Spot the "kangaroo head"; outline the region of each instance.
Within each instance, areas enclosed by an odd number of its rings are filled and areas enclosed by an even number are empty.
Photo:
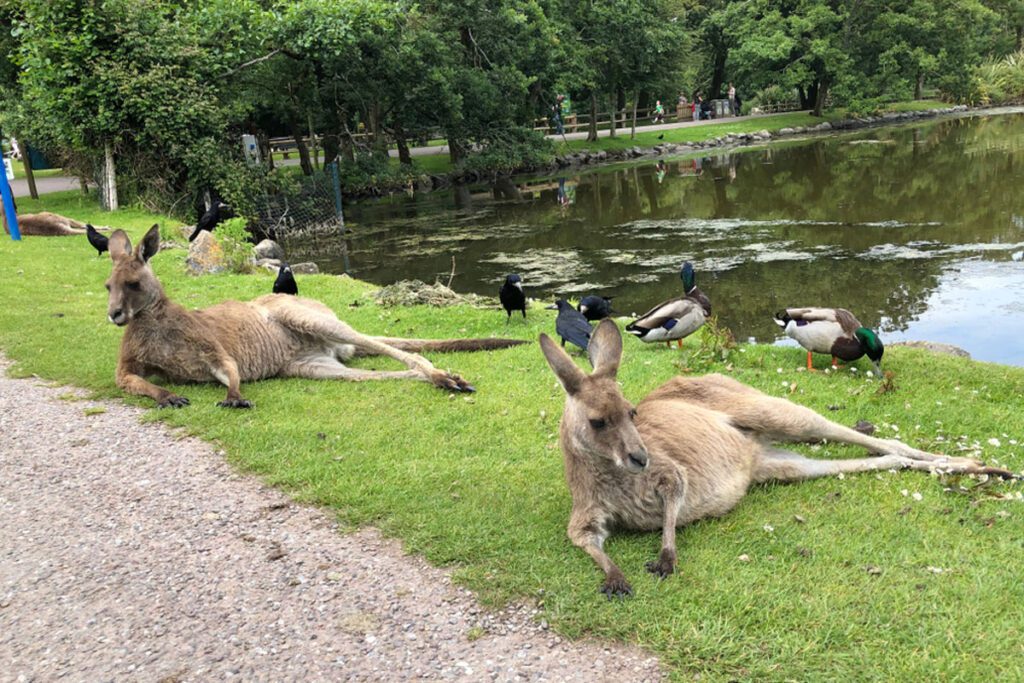
[[[154,224],[134,250],[126,233],[118,228],[110,237],[108,246],[113,265],[111,274],[105,285],[109,293],[108,302],[108,320],[119,326],[126,325],[135,317],[163,297],[162,287],[149,265],[148,261],[159,249],[159,227]]]
[[[579,368],[563,349],[545,334],[540,334],[540,344],[546,359],[566,393],[566,403],[563,418],[563,439],[568,439],[569,443],[563,442],[563,449],[570,449],[584,456],[607,461],[632,473],[644,472],[648,463],[648,454],[634,422],[636,411],[623,395],[616,379],[622,351],[622,337],[614,321],[607,319],[598,325],[590,340],[589,353],[595,371],[588,375]]]

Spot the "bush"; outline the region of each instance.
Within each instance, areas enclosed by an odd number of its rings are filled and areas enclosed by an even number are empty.
[[[998,60],[991,60],[979,66],[975,72],[968,101],[973,104],[1003,104],[1024,102],[1024,49]]]
[[[240,273],[248,273],[253,271],[253,248],[249,241],[249,233],[247,229],[247,221],[243,218],[232,218],[217,224],[216,236],[223,253],[225,267],[229,272]]]

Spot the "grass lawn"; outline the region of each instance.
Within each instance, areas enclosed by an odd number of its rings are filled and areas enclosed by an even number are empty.
[[[840,120],[846,116],[845,110],[837,109],[825,113],[824,117],[815,117],[803,112],[792,112],[752,117],[727,118],[720,123],[657,131],[645,131],[640,127],[634,139],[629,137],[629,127],[620,128],[616,138],[602,137],[596,142],[577,140],[555,143],[559,153],[574,152],[585,150],[596,151],[608,151],[626,149],[636,146],[643,148],[665,143],[689,143],[703,141],[730,134],[750,133],[766,130],[773,133],[787,127],[814,126],[826,121]],[[889,104],[885,108],[886,112],[918,111],[946,107],[950,105],[936,100],[922,100]]]
[[[50,169],[36,170],[33,173],[34,178],[38,179],[43,178],[61,176],[65,175],[65,171],[60,168],[54,168]],[[25,177],[24,168],[21,161],[14,161],[12,165],[13,167],[15,179],[20,179]]]
[[[493,353],[430,354],[436,364],[461,373],[480,390],[472,396],[449,395],[420,382],[360,383],[271,380],[242,385],[255,409],[236,412],[215,407],[225,391],[215,384],[170,387],[193,401],[182,410],[151,410],[147,415],[219,445],[236,465],[308,502],[330,507],[350,526],[373,524],[438,565],[447,565],[490,606],[512,599],[536,603],[556,630],[571,636],[591,635],[639,644],[659,655],[676,680],[937,680],[1021,680],[1024,676],[1021,559],[1024,554],[1024,504],[1019,483],[992,483],[966,494],[954,491],[959,483],[910,472],[858,475],[794,485],[756,487],[732,514],[681,530],[679,573],[660,583],[642,568],[659,550],[659,533],[615,534],[606,546],[637,592],[632,600],[608,602],[598,591],[602,577],[588,556],[570,545],[564,533],[570,507],[556,435],[564,398],[535,343]],[[870,419],[882,435],[940,451],[972,451],[1017,470],[1024,468],[1024,369],[961,360],[903,348],[888,349],[883,364],[895,373],[896,391],[878,394],[879,383],[850,372],[808,374],[798,371],[805,357],[797,349],[744,345],[717,362],[701,361],[698,339],[681,352],[627,339],[620,379],[627,397],[636,399],[673,375],[695,368],[723,371],[770,394],[788,397],[845,424]],[[104,282],[111,268],[80,238],[26,238],[20,243],[0,238],[0,349],[17,363],[13,372],[86,387],[100,397],[122,397],[112,380],[121,330],[107,322]],[[360,331],[381,335],[433,337],[506,335],[534,341],[539,331],[553,332],[553,313],[534,306],[525,324],[495,309],[382,308],[373,303],[367,283],[320,274],[298,279],[303,294],[324,301]],[[162,251],[152,262],[170,297],[191,308],[270,292],[272,275],[190,277],[184,273],[184,249]],[[105,215],[73,192],[47,196],[44,203],[21,200],[24,212],[45,209],[127,229],[136,241],[158,217],[133,209]],[[860,455],[855,449],[826,445],[803,449],[819,458]],[[393,367],[390,362],[363,358],[361,367]],[[128,396],[127,402],[149,407],[150,400]]]

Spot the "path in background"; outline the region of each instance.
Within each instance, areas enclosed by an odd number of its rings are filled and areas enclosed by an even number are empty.
[[[76,190],[80,189],[80,184],[78,178],[65,176],[52,176],[48,177],[36,177],[35,182],[38,194],[45,194],[69,190]],[[28,182],[25,178],[20,177],[10,182],[15,199],[29,196]]]
[[[312,680],[401,681],[409,680],[652,681],[662,678],[656,660],[645,652],[620,646],[568,641],[547,631],[528,607],[511,607],[497,614],[482,609],[469,591],[453,586],[448,573],[401,551],[399,543],[369,530],[343,536],[328,512],[296,504],[280,492],[234,471],[210,445],[138,419],[144,411],[115,402],[69,400],[72,390],[6,377],[7,362],[0,355],[0,622],[0,680],[213,680],[236,676],[241,680]]]

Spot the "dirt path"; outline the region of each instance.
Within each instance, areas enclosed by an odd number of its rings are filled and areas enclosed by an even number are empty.
[[[232,470],[207,443],[177,436],[161,425],[139,423],[140,410],[117,404],[66,399],[70,390],[6,377],[7,362],[0,360],[0,680],[225,680],[522,680],[637,681],[659,679],[658,663],[644,652],[616,646],[567,642],[533,620],[529,608],[511,608],[495,615],[482,610],[469,592],[453,586],[447,573],[401,552],[399,544],[368,530],[345,536],[324,512],[291,503],[284,495]]]

